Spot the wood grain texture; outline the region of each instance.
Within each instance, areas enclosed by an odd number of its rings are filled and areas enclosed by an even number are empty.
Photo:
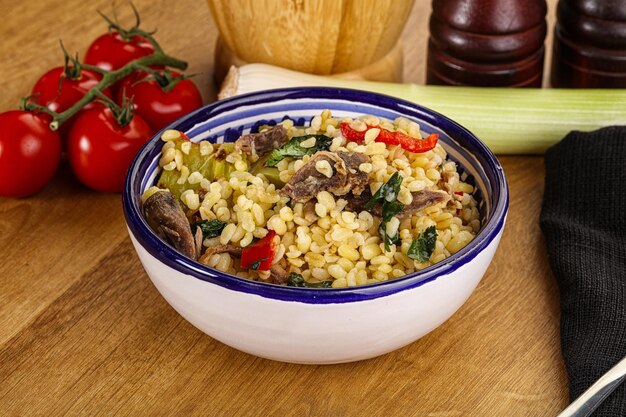
[[[183,320],[160,296],[139,264],[126,233],[119,196],[94,193],[77,184],[65,166],[42,193],[24,200],[0,199],[0,416],[104,415],[218,415],[353,416],[374,415],[447,417],[470,416],[553,416],[566,405],[566,378],[559,350],[557,289],[549,270],[538,223],[543,187],[543,159],[534,157],[502,157],[511,190],[511,210],[500,248],[486,275],[467,303],[448,322],[417,342],[379,358],[352,364],[328,366],[301,366],[268,361],[236,351],[208,337]],[[104,29],[94,8],[108,9],[109,1],[47,0],[20,2],[0,0],[0,12],[5,18],[0,29],[0,111],[13,108],[42,72],[60,61],[56,40],[62,37],[69,48],[83,51],[91,40]],[[203,72],[196,80],[208,97],[216,32],[204,0],[187,0],[175,2],[135,0],[147,28],[159,27],[159,37],[166,50],[189,61],[192,72]],[[410,32],[404,32],[407,80],[422,82],[428,0],[418,0],[409,19]]]
[[[323,75],[347,72],[369,65],[383,58],[397,42],[414,0],[301,0],[287,1],[265,0],[207,0],[225,44],[243,61],[273,64],[295,70]]]
[[[344,79],[357,80],[365,80],[398,83],[402,82],[403,78],[403,47],[399,41],[384,57],[368,65],[355,70],[338,74],[333,74],[333,76]],[[224,81],[232,66],[239,67],[250,63],[243,60],[233,53],[224,43],[219,36],[216,42],[214,61],[214,78],[216,85],[220,85],[222,90]]]

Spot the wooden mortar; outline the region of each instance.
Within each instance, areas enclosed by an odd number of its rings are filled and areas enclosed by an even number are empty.
[[[246,0],[208,0],[211,12],[221,35],[216,47],[216,63],[215,78],[219,83],[231,66],[257,62],[271,64],[299,71],[322,75],[342,75],[347,77],[383,81],[401,81],[402,67],[402,52],[398,42],[413,4],[413,0]]]

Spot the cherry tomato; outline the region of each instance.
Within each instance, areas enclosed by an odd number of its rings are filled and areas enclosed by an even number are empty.
[[[145,38],[138,36],[132,37],[128,42],[117,32],[110,32],[99,37],[91,44],[86,53],[84,62],[88,64],[93,65],[108,71],[117,70],[129,62],[138,58],[152,54],[155,51],[153,45]]]
[[[141,81],[151,75],[143,72],[125,79],[119,87],[117,95],[117,103],[122,103],[123,95],[132,96],[136,111],[150,126],[155,133],[182,116],[202,106],[201,94],[195,84],[189,79],[179,80],[169,92],[166,87],[162,87],[157,80]],[[177,77],[181,74],[171,71],[172,77]]]
[[[146,122],[139,116],[135,115],[130,123],[125,126],[121,127],[110,109],[106,108],[96,108],[84,112],[75,122],[70,130],[68,142],[68,159],[73,171],[82,183],[95,190],[103,192],[122,192],[126,174],[134,156],[152,135],[152,131]]]
[[[46,106],[51,110],[58,113],[65,111],[78,101],[93,87],[100,81],[101,75],[96,72],[86,69],[81,69],[79,77],[73,78],[66,77],[65,67],[57,67],[52,69],[39,78],[32,90],[32,95],[37,95],[35,103]],[[66,137],[72,123],[76,120],[78,113],[61,125],[59,131],[62,141]],[[101,104],[92,101],[83,108],[83,110],[101,106]],[[107,96],[112,98],[111,90],[107,88],[102,91]]]
[[[24,197],[34,194],[40,190],[50,181],[56,170],[60,160],[61,146],[58,133],[50,130],[48,126],[49,122],[47,118],[25,111],[16,111],[0,113],[0,195],[7,197]]]

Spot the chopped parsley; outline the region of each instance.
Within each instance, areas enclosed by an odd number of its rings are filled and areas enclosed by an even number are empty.
[[[396,171],[389,179],[386,183],[381,186],[364,207],[368,210],[371,210],[377,203],[382,202],[392,202],[396,201],[403,179],[403,177]]]
[[[383,240],[385,247],[385,251],[390,251],[390,245],[399,243],[400,239],[399,235],[399,231],[396,231],[395,235],[391,236],[387,234],[386,226],[389,221],[395,216],[403,210],[404,206],[403,204],[396,201],[391,202],[384,202],[382,210],[382,218],[381,222],[379,226],[379,235]]]
[[[216,237],[219,236],[226,225],[226,223],[222,221],[215,219],[210,220],[205,220],[198,222],[192,223],[192,231],[194,235],[198,227],[202,230],[203,239]]]
[[[295,273],[291,273],[288,278],[287,286],[306,288],[328,288],[332,286],[332,281],[328,280],[317,283],[310,283],[305,281],[303,277],[299,274]]]
[[[266,261],[268,258],[266,257],[264,258],[262,258],[256,261],[251,263],[249,267],[250,270],[258,270],[262,262]]]
[[[298,159],[302,159],[306,155],[312,155],[319,151],[326,151],[329,149],[333,138],[323,135],[310,134],[291,138],[291,140],[280,148],[273,151],[266,162],[266,166],[273,167],[286,157],[290,157]],[[304,141],[311,138],[316,138],[315,145],[309,148],[302,147],[300,144]]]
[[[386,229],[387,223],[404,209],[404,205],[396,200],[403,180],[403,177],[396,171],[389,179],[386,183],[381,186],[364,207],[369,211],[377,204],[382,202],[382,219],[378,229],[380,237],[382,238],[385,246],[385,250],[389,251],[391,245],[399,243],[399,232],[392,236],[388,236]]]
[[[438,234],[435,226],[430,226],[420,233],[417,238],[412,243],[407,253],[408,257],[419,262],[428,262],[435,248]]]

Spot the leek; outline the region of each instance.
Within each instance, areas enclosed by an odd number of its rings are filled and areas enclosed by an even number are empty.
[[[214,145],[214,150],[210,155],[206,156],[202,155],[200,151],[200,146],[196,143],[192,143],[187,153],[183,153],[183,158],[182,163],[187,169],[186,177],[181,180],[182,172],[177,170],[163,170],[157,182],[158,187],[169,189],[169,191],[179,199],[183,192],[189,189],[198,191],[200,187],[200,183],[198,182],[191,184],[187,182],[188,174],[198,171],[202,176],[212,182],[218,178],[228,178],[231,172],[235,170],[234,165],[222,159],[218,161],[215,156],[218,149],[223,149],[228,152],[233,152],[234,148],[234,143],[223,143],[218,145]],[[187,141],[181,139],[174,142],[177,149],[182,150],[181,145]]]
[[[573,130],[588,131],[611,125],[626,124],[626,90],[614,89],[537,89],[431,86],[350,80],[307,74],[264,64],[248,64],[231,70],[222,87],[219,98],[273,88],[308,86],[344,87],[382,93],[409,101],[434,110],[454,120],[470,130],[491,148],[496,154],[540,154]]]

